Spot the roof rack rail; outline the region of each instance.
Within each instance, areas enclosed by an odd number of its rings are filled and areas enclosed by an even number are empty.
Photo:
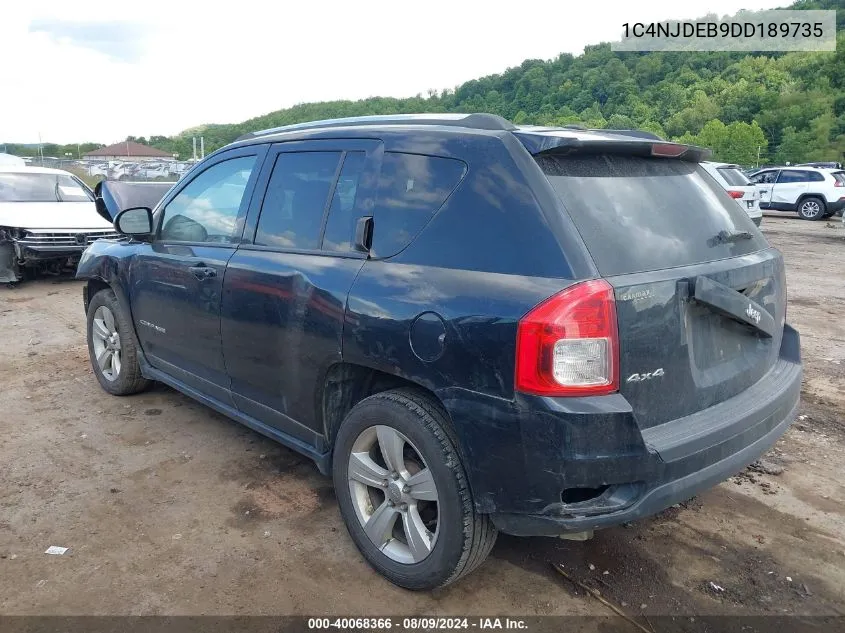
[[[509,121],[497,115],[482,113],[465,114],[461,113],[372,115],[313,121],[283,126],[247,133],[239,137],[237,141],[292,131],[324,128],[375,125],[428,125],[449,126],[489,130],[515,130],[516,126]]]

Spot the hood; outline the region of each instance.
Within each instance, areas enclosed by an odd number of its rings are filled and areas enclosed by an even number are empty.
[[[96,211],[102,218],[112,221],[123,210],[136,207],[145,207],[153,209],[175,183],[169,182],[131,182],[105,181],[98,182],[94,190],[96,201]]]
[[[0,202],[0,226],[30,229],[113,229],[112,224],[98,215],[93,202]]]

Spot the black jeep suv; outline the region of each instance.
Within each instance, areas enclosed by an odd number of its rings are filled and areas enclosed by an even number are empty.
[[[156,379],[313,459],[322,472],[333,476],[339,507],[353,540],[369,563],[396,584],[416,590],[453,582],[483,562],[499,531],[517,535],[588,535],[592,530],[646,516],[713,486],[753,461],[782,435],[796,413],[802,373],[798,333],[786,324],[785,264],[743,211],[698,164],[706,152],[640,132],[519,127],[491,114],[368,117],[317,122],[253,133],[205,158],[152,209],[125,208],[114,222],[123,239],[97,241],[85,251],[77,275],[87,281],[84,298],[90,356],[99,384],[116,396],[136,393]]]

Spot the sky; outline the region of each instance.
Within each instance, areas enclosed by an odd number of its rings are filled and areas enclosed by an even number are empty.
[[[376,96],[408,97],[432,89],[453,88],[465,81],[505,70],[527,59],[551,59],[563,52],[581,54],[585,45],[618,39],[625,22],[648,22],[785,6],[785,0],[657,0],[584,2],[523,0],[498,7],[492,2],[427,0],[423,2],[313,0],[301,3],[243,0],[235,2],[138,0],[127,2],[8,1],[3,3],[0,20],[0,142],[56,142],[116,142],[128,136],[170,135],[205,123],[234,123],[297,103]]]

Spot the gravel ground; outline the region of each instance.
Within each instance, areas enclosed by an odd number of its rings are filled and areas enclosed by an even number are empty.
[[[801,417],[767,457],[766,468],[746,471],[706,493],[649,520],[602,531],[587,543],[501,536],[486,565],[455,585],[430,593],[410,593],[390,585],[365,564],[344,531],[330,483],[310,462],[163,386],[130,398],[111,397],[100,389],[88,365],[79,281],[67,279],[34,280],[12,290],[0,288],[0,589],[0,614],[296,614],[383,615],[430,614],[613,615],[605,605],[552,570],[553,562],[627,613],[653,616],[687,614],[841,614],[845,609],[845,468],[843,364],[845,360],[845,279],[842,262],[845,240],[843,224],[766,217],[762,229],[787,258],[790,322],[801,331],[806,369]],[[62,557],[44,554],[51,545],[71,548]]]

